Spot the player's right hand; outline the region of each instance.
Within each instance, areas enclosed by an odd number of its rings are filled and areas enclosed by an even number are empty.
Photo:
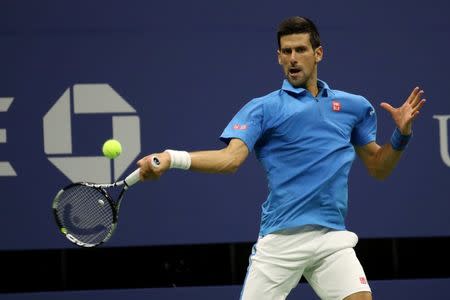
[[[164,172],[168,170],[170,166],[170,156],[166,151],[161,153],[154,153],[146,156],[139,160],[137,164],[140,168],[140,176],[141,180],[153,180],[158,179],[162,176]],[[153,157],[157,157],[160,163],[158,167],[154,166],[151,161]]]

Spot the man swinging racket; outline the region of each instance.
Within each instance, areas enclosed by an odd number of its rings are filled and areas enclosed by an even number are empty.
[[[425,103],[422,90],[418,87],[414,88],[408,98],[400,107],[396,108],[387,103],[381,103],[381,107],[391,114],[396,126],[389,143],[382,146],[376,143],[377,120],[374,108],[364,97],[337,90],[331,89],[326,82],[318,79],[318,65],[324,54],[316,26],[306,17],[291,17],[281,22],[278,29],[278,60],[286,77],[280,89],[262,97],[251,100],[238,112],[224,130],[220,138],[228,145],[221,150],[191,152],[171,150],[149,155],[139,160],[141,179],[155,179],[171,168],[217,173],[235,172],[253,150],[268,175],[269,191],[267,199],[263,204],[259,237],[254,246],[240,299],[263,300],[285,299],[303,275],[321,299],[344,299],[349,300],[372,299],[371,291],[362,267],[353,249],[358,239],[355,233],[346,230],[344,221],[347,211],[347,188],[349,172],[356,152],[372,176],[380,180],[386,178],[396,166],[412,135],[412,123]]]

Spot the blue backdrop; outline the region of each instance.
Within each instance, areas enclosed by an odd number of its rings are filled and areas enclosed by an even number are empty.
[[[414,127],[414,137],[399,166],[388,180],[380,183],[371,178],[358,160],[351,173],[348,227],[362,237],[437,236],[450,235],[449,202],[450,165],[447,128],[450,111],[446,90],[450,65],[450,20],[447,15],[450,5],[445,1],[399,3],[395,2],[327,1],[180,1],[176,3],[164,1],[71,1],[0,1],[0,199],[1,203],[0,220],[1,249],[27,249],[72,247],[55,229],[50,203],[59,189],[79,177],[110,179],[133,171],[138,157],[168,148],[191,150],[216,149],[222,147],[218,137],[232,116],[249,100],[280,88],[283,76],[276,59],[276,27],[281,20],[290,15],[306,15],[316,22],[321,33],[325,56],[319,68],[319,76],[333,88],[364,95],[377,109],[379,127],[378,142],[383,144],[390,136],[395,126],[387,112],[379,108],[379,103],[386,100],[397,106],[404,101],[414,86],[419,85],[425,90],[428,101]],[[253,241],[258,234],[260,205],[265,199],[267,190],[263,170],[252,156],[235,175],[214,175],[174,171],[167,174],[159,181],[140,184],[130,190],[122,206],[119,227],[108,246],[146,245]],[[101,158],[101,144],[112,136],[121,137],[124,149],[121,161],[112,164]]]

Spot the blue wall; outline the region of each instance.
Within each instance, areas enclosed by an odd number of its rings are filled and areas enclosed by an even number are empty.
[[[56,230],[51,212],[51,201],[58,190],[72,181],[70,176],[120,176],[134,170],[137,157],[168,148],[191,150],[214,149],[224,146],[216,139],[236,111],[250,99],[279,88],[283,77],[276,60],[276,27],[283,18],[292,15],[307,15],[316,22],[321,32],[326,56],[319,69],[319,76],[334,88],[364,95],[377,107],[381,101],[389,101],[395,105],[402,103],[414,86],[419,85],[425,90],[428,101],[414,127],[414,137],[398,168],[386,182],[377,182],[368,176],[360,162],[356,162],[350,180],[350,207],[348,226],[362,237],[440,236],[450,235],[449,202],[450,162],[444,161],[448,153],[447,136],[443,131],[450,115],[450,106],[446,93],[450,63],[450,20],[447,13],[450,7],[447,1],[434,1],[432,5],[425,1],[367,3],[359,1],[281,1],[180,1],[176,3],[164,1],[85,1],[1,1],[0,6],[0,115],[0,172],[0,199],[2,206],[0,213],[0,249],[27,249],[72,247]],[[122,205],[119,228],[108,246],[148,245],[251,241],[257,237],[260,207],[267,193],[263,170],[252,156],[236,175],[211,175],[172,171],[157,182],[149,182],[133,187]],[[112,116],[139,119],[139,125],[130,136],[139,138],[125,144],[121,172],[113,172],[115,166],[99,159],[99,167],[58,168],[51,160],[62,159],[64,165],[73,157],[100,157],[102,142],[114,135]],[[56,103],[66,100],[70,103],[70,137],[64,134],[64,119],[59,113],[49,129],[44,126],[44,118]],[[82,98],[79,89],[91,89],[100,96],[85,105],[91,109],[96,101],[106,110],[100,113],[98,107],[89,113],[75,113]],[[377,109],[379,123],[378,142],[383,144],[390,136],[394,125],[387,112]],[[113,108],[113,97],[123,99],[133,109]],[[72,149],[67,149],[67,141],[72,142]]]

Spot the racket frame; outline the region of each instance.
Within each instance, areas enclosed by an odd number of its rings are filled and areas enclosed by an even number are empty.
[[[60,231],[68,240],[77,245],[83,247],[95,247],[109,240],[116,228],[118,223],[118,214],[121,202],[124,196],[124,193],[133,185],[140,181],[140,168],[138,168],[123,180],[112,183],[105,184],[101,184],[85,182],[78,182],[68,185],[59,191],[55,197],[52,204],[52,208],[55,220]],[[106,198],[113,213],[113,221],[107,235],[101,242],[93,244],[86,243],[81,241],[76,238],[65,229],[59,219],[57,209],[59,203],[60,197],[64,191],[76,185],[83,185],[87,187],[94,188],[101,192]],[[117,187],[122,185],[123,187],[115,202],[110,195],[105,189],[110,188]],[[156,169],[160,167],[160,161],[158,157],[153,154],[150,158],[151,165]]]
[[[109,240],[113,234],[117,226],[118,220],[118,211],[120,207],[120,203],[123,198],[125,192],[128,188],[128,184],[123,180],[110,184],[100,184],[85,182],[79,182],[73,183],[65,187],[58,192],[53,201],[52,205],[55,221],[58,227],[60,232],[70,241],[75,244],[82,247],[96,247]],[[57,210],[61,195],[67,190],[74,187],[80,185],[95,189],[101,193],[107,201],[112,211],[112,216],[113,220],[111,225],[106,236],[101,242],[92,244],[81,241],[71,234],[63,225],[58,216],[58,212]],[[110,195],[105,189],[114,187],[123,186],[124,186],[121,191],[116,201],[114,201]]]

